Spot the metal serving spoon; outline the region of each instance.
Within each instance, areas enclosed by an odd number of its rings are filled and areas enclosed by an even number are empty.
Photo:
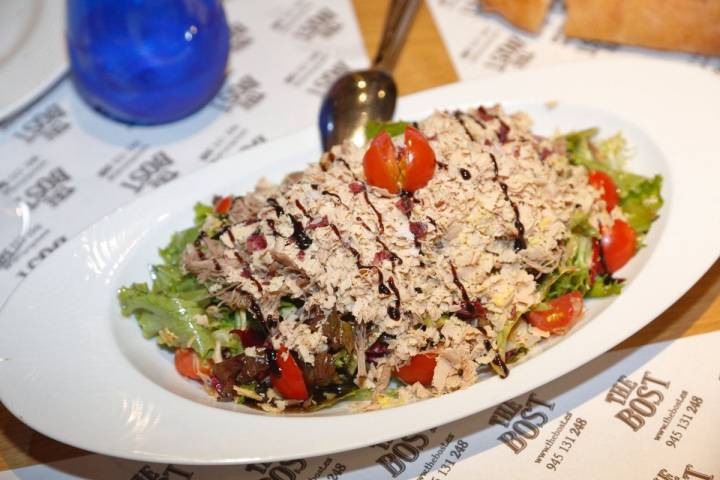
[[[359,146],[365,143],[365,127],[369,121],[387,121],[392,119],[397,99],[397,89],[391,73],[395,65],[421,0],[393,0],[388,11],[380,44],[371,68],[367,70],[350,72],[339,78],[330,89],[323,100],[319,118],[319,125],[323,149],[327,151],[334,145],[340,143],[345,139],[350,139]]]

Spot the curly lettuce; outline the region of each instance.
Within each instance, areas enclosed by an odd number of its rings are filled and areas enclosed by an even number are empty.
[[[588,169],[605,172],[613,179],[618,190],[620,206],[627,216],[628,223],[640,237],[648,232],[652,223],[658,217],[658,210],[663,206],[663,200],[661,195],[662,179],[660,175],[647,177],[621,170],[627,157],[625,139],[619,134],[596,143],[592,140],[597,134],[597,129],[590,129],[571,133],[565,136],[568,161],[575,165],[582,165]]]

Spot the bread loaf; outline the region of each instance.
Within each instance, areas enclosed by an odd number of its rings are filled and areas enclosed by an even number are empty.
[[[498,13],[520,28],[531,32],[535,32],[539,31],[542,25],[548,9],[553,0],[481,0],[487,11],[493,11]]]
[[[636,45],[666,50],[678,50],[687,52],[711,55],[720,55],[720,0],[565,0],[567,15],[565,34],[570,37],[624,44]]]

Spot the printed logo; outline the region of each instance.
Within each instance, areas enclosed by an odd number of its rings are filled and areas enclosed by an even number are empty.
[[[170,167],[174,166],[174,162],[164,151],[159,151],[152,155],[150,159],[140,162],[119,185],[123,187],[127,188],[138,194],[142,192],[147,188],[156,188],[173,180],[179,176],[178,172]]]
[[[53,140],[69,129],[70,125],[65,111],[58,103],[53,103],[41,111],[35,114],[27,121],[12,135],[28,144],[32,144],[37,139]]]
[[[529,396],[524,405],[512,400],[504,402],[496,408],[488,421],[489,425],[499,425],[509,429],[497,438],[517,455],[528,446],[528,442],[538,437],[541,429],[549,420],[547,413],[554,410],[556,404],[543,401],[533,392]]]
[[[325,39],[329,39],[342,29],[342,25],[336,12],[326,7],[322,7],[309,17],[302,22],[294,34],[295,38],[305,41],[310,41],[316,38],[320,37]]]
[[[615,418],[620,420],[635,432],[639,431],[645,424],[647,419],[655,415],[657,408],[665,398],[663,392],[668,390],[670,383],[651,376],[651,372],[646,371],[639,382],[634,381],[623,375],[619,377],[617,381],[610,389],[605,398],[605,402],[618,404],[624,407],[615,414]]]
[[[253,40],[249,33],[249,29],[243,24],[239,22],[234,22],[230,24],[230,50],[233,52],[238,52],[249,46]]]
[[[232,82],[229,82],[223,87],[210,104],[212,107],[225,112],[229,112],[239,107],[245,110],[250,110],[256,106],[264,99],[266,95],[260,88],[260,82],[250,75],[245,75]]]
[[[57,167],[52,169],[47,173],[35,179],[34,183],[25,189],[23,193],[23,200],[30,210],[34,210],[42,204],[46,204],[52,207],[56,207],[73,194],[76,188],[71,184],[72,177],[61,167]]]

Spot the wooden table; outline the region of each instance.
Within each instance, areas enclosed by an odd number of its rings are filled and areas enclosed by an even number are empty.
[[[708,332],[720,329],[720,262],[716,262],[712,268],[677,302],[653,322],[616,348],[633,347],[659,341]],[[428,9],[424,4],[419,13],[395,72],[400,94],[406,94],[457,81],[458,77]],[[0,471],[84,455],[89,453],[52,440],[31,430],[0,406]],[[383,24],[385,9],[388,2],[381,0],[353,0],[354,5],[368,53],[375,51]],[[48,416],[53,414],[52,405],[48,405]]]

